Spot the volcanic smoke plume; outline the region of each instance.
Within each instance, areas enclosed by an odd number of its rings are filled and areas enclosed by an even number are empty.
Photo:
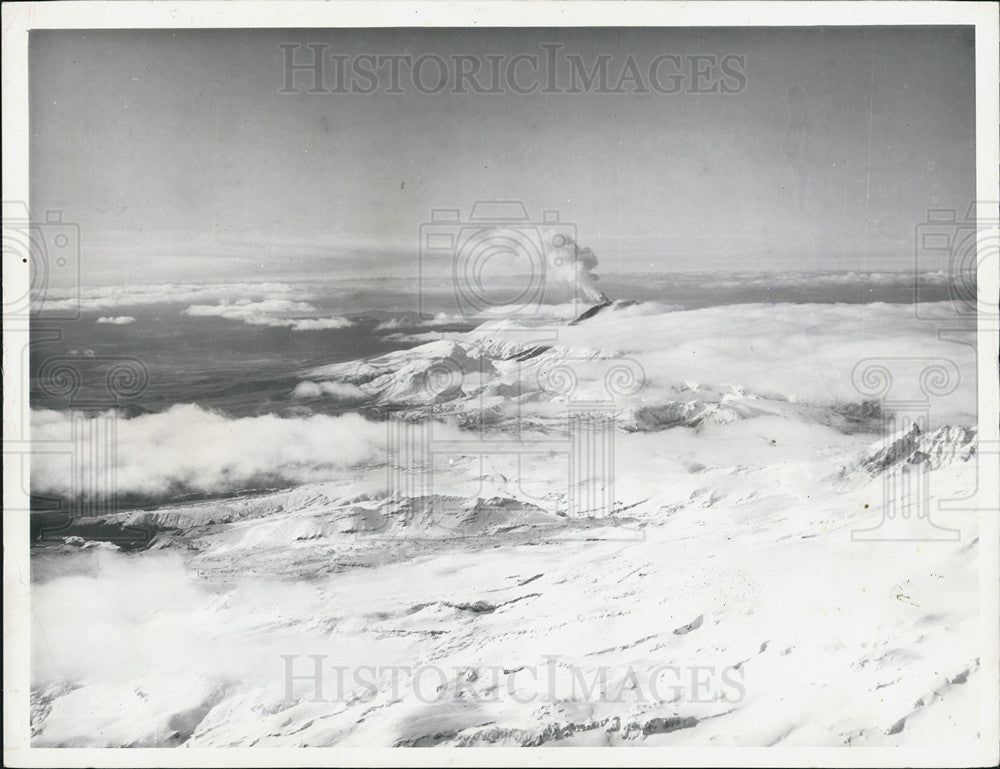
[[[611,300],[597,287],[598,276],[594,273],[599,261],[596,255],[589,247],[580,247],[571,237],[557,236],[557,244],[548,255],[549,268],[551,273],[561,278],[572,286],[577,286],[584,297],[589,301],[602,304]]]

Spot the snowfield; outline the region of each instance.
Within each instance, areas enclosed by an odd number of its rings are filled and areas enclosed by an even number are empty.
[[[357,414],[230,418],[188,404],[118,422],[121,489],[159,502],[97,518],[79,519],[32,555],[34,746],[535,746],[540,745],[917,746],[972,739],[977,734],[980,685],[978,527],[974,349],[936,339],[905,305],[749,305],[682,312],[654,304],[616,303],[583,320],[488,321],[469,334],[437,333],[437,340],[384,357],[316,368],[290,396],[305,403],[349,396]],[[906,358],[881,396],[857,378],[861,361]],[[53,460],[37,462],[32,479],[39,491],[65,492],[67,471]],[[36,411],[34,436],[57,434],[68,416]],[[915,393],[927,402],[925,422],[904,421],[894,404],[914,402]],[[955,381],[929,387],[917,374],[930,367]],[[907,488],[917,495],[909,508],[895,498]],[[169,501],[183,492],[207,496],[196,502]]]

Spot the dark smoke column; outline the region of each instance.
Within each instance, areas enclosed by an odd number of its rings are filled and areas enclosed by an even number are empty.
[[[596,255],[589,247],[581,248],[574,240],[567,238],[549,255],[550,268],[553,273],[563,278],[567,283],[580,289],[588,300],[602,306],[610,303],[609,297],[597,288],[598,277],[595,271],[599,261]]]

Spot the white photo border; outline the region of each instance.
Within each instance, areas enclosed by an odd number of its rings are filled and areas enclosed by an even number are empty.
[[[616,2],[526,2],[522,0],[467,2],[259,1],[32,2],[2,5],[2,117],[3,199],[28,201],[28,32],[35,29],[473,27],[760,27],[969,25],[975,27],[977,200],[996,200],[1000,186],[1000,83],[1000,6],[994,2]],[[26,499],[18,475],[22,468],[4,463],[4,761],[7,766],[456,766],[610,766],[985,766],[997,764],[1000,734],[1000,515],[982,515],[980,544],[982,681],[979,740],[970,744],[914,748],[793,748],[648,748],[624,751],[566,747],[555,751],[532,748],[399,749],[395,748],[100,749],[31,747],[29,713],[29,540]],[[982,443],[1000,445],[998,422],[997,329],[980,323],[978,336],[979,374],[979,435]],[[8,335],[18,331],[14,324],[4,324],[4,441],[26,438],[27,425],[14,424],[28,389],[18,346],[6,344]],[[995,456],[980,455],[979,508],[995,508],[1000,497],[1000,473]],[[979,302],[996,307],[1000,275],[979,276]],[[14,295],[27,292],[27,271],[4,264],[3,278]],[[997,238],[996,223],[979,225],[979,246]]]

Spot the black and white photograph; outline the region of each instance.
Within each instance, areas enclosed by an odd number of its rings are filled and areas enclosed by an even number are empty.
[[[562,764],[971,766],[995,764],[999,748],[998,370],[997,3],[54,3],[4,4],[3,268],[5,763],[15,766]]]

